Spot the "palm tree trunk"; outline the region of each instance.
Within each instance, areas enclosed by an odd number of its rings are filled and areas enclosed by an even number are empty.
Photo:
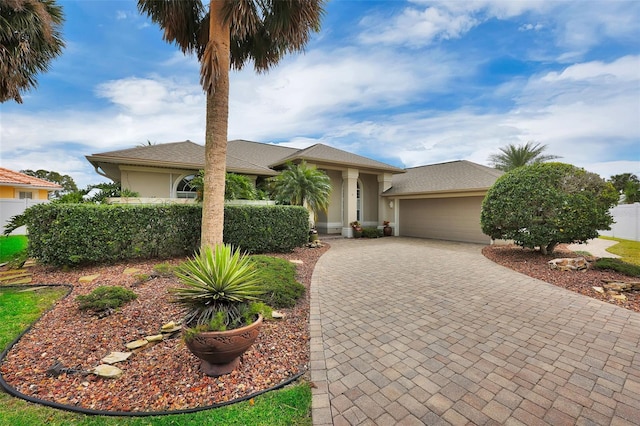
[[[205,166],[204,187],[205,193],[203,203],[201,242],[203,248],[207,246],[212,247],[223,242],[224,204],[228,117],[229,85],[230,30],[228,25],[222,23],[222,11],[224,1],[210,0],[210,24],[209,43],[213,43],[216,49],[218,66],[213,68],[220,73],[215,81],[214,90],[207,93],[206,129],[205,144]]]

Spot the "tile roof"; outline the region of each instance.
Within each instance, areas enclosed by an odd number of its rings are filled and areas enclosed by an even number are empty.
[[[305,149],[299,150],[287,157],[283,158],[276,162],[271,164],[271,168],[283,165],[288,161],[303,160],[310,162],[328,163],[337,164],[343,166],[358,168],[365,168],[372,169],[394,173],[404,173],[404,169],[399,168],[365,157],[322,144],[315,144]]]
[[[0,168],[0,185],[9,185],[51,190],[57,190],[62,189],[62,186],[48,181],[4,168]]]
[[[405,169],[406,173],[393,176],[392,187],[383,193],[384,196],[411,195],[416,194],[486,190],[493,185],[497,178],[504,173],[495,169],[465,160],[454,161]]]

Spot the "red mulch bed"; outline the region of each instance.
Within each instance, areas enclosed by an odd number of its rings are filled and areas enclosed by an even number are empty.
[[[71,294],[43,316],[27,334],[9,352],[0,370],[5,381],[21,393],[38,399],[95,410],[132,412],[169,411],[214,405],[247,396],[282,383],[308,368],[309,358],[309,337],[308,324],[309,302],[308,293],[291,309],[281,309],[286,319],[265,322],[256,343],[242,356],[240,366],[230,374],[216,378],[206,376],[199,371],[199,360],[189,352],[179,335],[135,352],[128,360],[115,365],[125,371],[119,379],[106,379],[91,375],[72,373],[51,377],[45,373],[57,362],[68,368],[88,370],[101,364],[100,360],[112,351],[126,352],[125,344],[146,336],[158,334],[162,325],[170,321],[181,321],[182,311],[167,299],[167,289],[181,285],[176,278],[155,278],[141,283],[133,276],[122,273],[127,268],[140,268],[140,273],[151,274],[154,266],[162,261],[144,261],[117,265],[89,267],[67,272],[42,266],[31,267],[34,284],[72,284],[74,288]],[[93,313],[79,311],[75,296],[87,294],[100,285],[119,285],[134,291],[139,297],[110,315],[99,320]],[[301,248],[291,253],[273,255],[281,258],[302,260],[303,264],[297,266],[297,280],[309,287],[315,263],[329,247]],[[78,278],[99,273],[98,278],[90,283],[80,283]],[[174,259],[167,262],[176,265],[185,259]]]
[[[614,300],[608,295],[597,292],[592,287],[600,287],[608,280],[616,280],[626,282],[639,280],[613,271],[604,271],[591,268],[585,271],[563,271],[549,268],[547,261],[557,258],[579,257],[580,255],[568,250],[566,245],[560,245],[551,255],[544,255],[537,251],[522,248],[518,246],[510,245],[506,246],[488,246],[483,248],[483,254],[489,259],[499,264],[529,276],[563,288],[631,310],[640,312],[640,292],[626,292],[627,301]],[[595,261],[594,257],[584,257],[590,262]]]

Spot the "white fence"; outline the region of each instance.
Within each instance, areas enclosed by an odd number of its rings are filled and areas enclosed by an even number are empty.
[[[21,214],[29,207],[34,205],[48,202],[48,200],[17,199],[0,199],[0,234],[2,234],[7,223],[12,217]],[[24,233],[24,231],[16,233]]]
[[[615,223],[611,225],[611,231],[599,231],[600,235],[624,239],[631,240],[640,241],[640,203],[636,203],[632,204],[622,204],[615,207],[611,210]]]

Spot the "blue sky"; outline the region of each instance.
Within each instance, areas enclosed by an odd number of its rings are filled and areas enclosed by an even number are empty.
[[[640,1],[354,1],[334,0],[327,4],[321,32],[314,35],[304,54],[289,56],[267,74],[255,74],[251,65],[241,72],[231,72],[229,139],[243,139],[304,147],[320,142],[404,168],[463,159],[488,165],[488,156],[507,145],[533,141],[547,145],[547,153],[606,178],[616,173],[640,173]],[[104,181],[85,160],[85,155],[138,146],[147,142],[160,143],[187,140],[204,143],[205,98],[199,84],[198,62],[162,40],[159,28],[137,12],[135,1],[64,1],[60,1],[65,13],[64,36],[67,46],[48,73],[40,75],[38,88],[24,94],[24,104],[0,103],[0,166],[12,169],[45,169],[71,175],[80,187]]]

